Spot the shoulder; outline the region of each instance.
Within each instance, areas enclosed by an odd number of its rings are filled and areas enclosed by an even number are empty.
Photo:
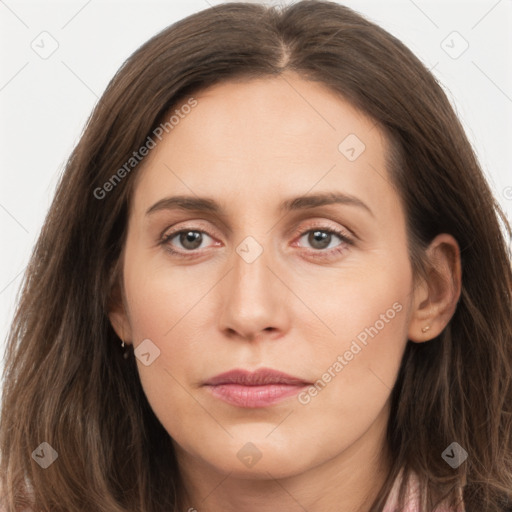
[[[419,480],[416,474],[412,473],[409,478],[406,489],[406,494],[404,503],[404,507],[401,512],[420,512],[420,501]],[[398,495],[403,476],[401,471],[394,483],[382,512],[398,512]],[[436,512],[466,512],[463,504],[456,508],[450,507],[446,504],[436,508]]]
[[[412,474],[407,486],[405,505],[403,512],[419,512],[419,488],[417,476]],[[403,471],[400,472],[397,478],[396,478],[385,505],[382,512],[397,512],[398,508],[398,499],[400,486],[403,478]]]
[[[0,512],[7,512],[7,510],[4,505],[0,504]],[[28,508],[24,508],[22,512],[32,512],[32,509]]]

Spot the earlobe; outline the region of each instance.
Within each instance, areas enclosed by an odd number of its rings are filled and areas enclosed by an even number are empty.
[[[124,303],[123,296],[119,285],[117,284],[113,287],[109,303],[108,317],[111,324],[118,337],[125,343],[130,344],[132,341],[132,336],[130,324]]]
[[[132,339],[131,332],[126,314],[122,311],[111,311],[108,316],[111,324],[118,337],[126,344],[130,344]]]
[[[408,338],[412,341],[419,343],[431,340],[439,335],[450,321],[455,311],[461,292],[461,274],[460,251],[458,244],[453,236],[443,233],[434,238],[426,252],[427,260],[427,278],[422,280],[420,284],[415,288],[414,293],[413,309],[409,326]]]

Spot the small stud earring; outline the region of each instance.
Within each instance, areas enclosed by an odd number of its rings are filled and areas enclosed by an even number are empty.
[[[428,325],[426,326],[421,329],[423,333],[425,333],[430,329],[430,325]]]

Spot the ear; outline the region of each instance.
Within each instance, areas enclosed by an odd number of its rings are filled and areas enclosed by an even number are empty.
[[[132,331],[127,312],[126,303],[121,283],[120,283],[118,278],[111,288],[111,293],[108,308],[108,316],[111,324],[118,337],[127,344],[132,344]]]
[[[461,273],[460,250],[458,243],[453,236],[444,233],[435,237],[426,251],[427,257],[427,276],[426,280],[422,278],[415,288],[408,337],[412,342],[424,342],[434,338],[440,334],[449,322],[455,312],[461,291]]]

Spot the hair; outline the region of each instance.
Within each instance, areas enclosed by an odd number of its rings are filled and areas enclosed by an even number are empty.
[[[445,497],[454,505],[461,487],[467,511],[491,512],[512,510],[512,272],[506,236],[511,239],[511,227],[492,193],[461,125],[441,86],[416,56],[395,37],[347,7],[328,1],[306,0],[281,8],[245,3],[222,4],[194,14],[164,29],[133,53],[114,76],[93,111],[79,141],[70,156],[25,273],[6,348],[0,430],[0,485],[8,512],[28,507],[35,511],[161,512],[179,510],[182,484],[170,436],[153,413],[141,386],[134,357],[124,360],[119,339],[108,320],[108,311],[121,279],[119,257],[125,241],[134,180],[141,166],[126,174],[101,200],[96,193],[133,155],[179,102],[214,84],[232,80],[279,77],[287,69],[307,80],[322,83],[376,122],[389,143],[389,172],[406,212],[409,248],[415,276],[425,272],[425,248],[438,233],[450,233],[461,248],[462,290],[454,315],[441,334],[427,343],[407,343],[392,395],[387,435],[392,468],[370,511],[380,512],[401,469],[406,476],[416,473],[420,482],[421,512],[432,510]],[[58,461],[43,471],[30,456],[44,440],[58,452]],[[466,461],[454,470],[440,456],[454,440],[470,453]]]

